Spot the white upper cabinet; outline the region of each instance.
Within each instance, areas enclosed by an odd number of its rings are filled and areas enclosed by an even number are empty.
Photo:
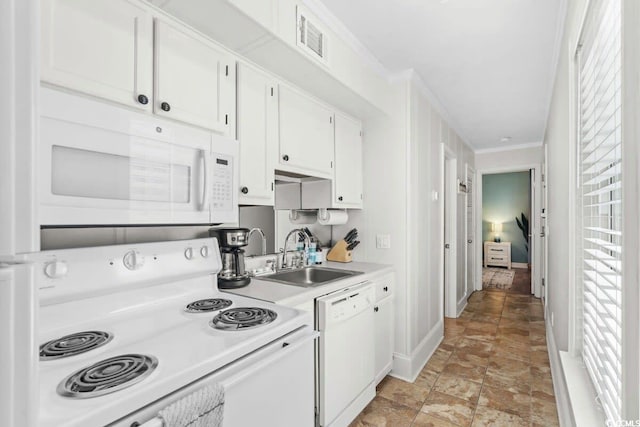
[[[205,127],[225,135],[234,136],[235,122],[235,67],[234,58],[209,41],[190,31],[186,27],[176,25],[156,19],[155,24],[155,93],[154,112],[159,115]]]
[[[335,172],[333,192],[333,206],[339,208],[361,208],[363,197],[362,190],[363,186],[362,177],[362,128],[361,123],[341,114],[335,114]]]
[[[334,138],[333,111],[324,105],[312,98],[280,84],[279,97],[279,160],[277,168],[286,171],[321,177],[333,178]]]
[[[239,62],[237,74],[237,138],[240,144],[240,189],[239,200],[240,204],[263,205],[274,205],[274,161],[277,154],[278,130],[277,116],[278,112],[277,96],[278,96],[276,83],[271,77],[248,65]]]
[[[41,5],[41,79],[47,82],[139,108],[150,109],[152,94],[152,68],[153,64],[152,15],[140,3],[123,0],[96,0],[88,1],[66,0],[42,0]]]
[[[156,114],[212,130],[223,135],[235,137],[235,58],[216,44],[170,18],[154,16],[152,10],[143,2],[132,0],[42,0],[42,81],[156,113]]]

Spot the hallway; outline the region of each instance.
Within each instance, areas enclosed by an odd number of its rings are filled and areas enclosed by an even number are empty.
[[[388,376],[378,385],[376,397],[350,426],[362,426],[415,427],[438,426],[558,426],[558,420],[547,349],[542,305],[540,300],[525,294],[517,294],[514,289],[508,292],[496,290],[477,291],[472,294],[464,311],[458,319],[445,318],[445,338],[413,384]]]

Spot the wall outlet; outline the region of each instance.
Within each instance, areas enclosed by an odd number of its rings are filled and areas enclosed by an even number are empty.
[[[390,244],[390,235],[386,234],[379,234],[377,235],[376,236],[376,248],[379,249],[390,249],[391,245]]]

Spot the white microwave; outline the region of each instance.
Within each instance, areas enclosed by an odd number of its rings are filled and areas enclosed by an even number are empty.
[[[42,87],[41,94],[39,161],[39,219],[42,226],[96,225],[205,224],[238,223],[238,142],[211,132],[159,119],[152,116],[84,97]]]

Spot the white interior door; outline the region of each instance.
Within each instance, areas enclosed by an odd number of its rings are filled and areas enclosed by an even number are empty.
[[[452,151],[443,144],[443,183],[444,211],[444,278],[444,312],[446,317],[456,318],[457,314],[457,268],[456,239],[457,235],[456,230],[457,225],[456,208],[457,200],[456,177],[457,162]]]
[[[475,205],[474,201],[475,193],[474,189],[475,181],[475,170],[468,165],[466,166],[466,178],[467,192],[466,197],[467,201],[466,208],[466,214],[467,258],[467,287],[466,292],[468,296],[475,290],[475,244]]]
[[[531,266],[531,276],[530,290],[531,294],[535,294],[535,274],[537,267],[533,261],[535,259],[536,241],[534,232],[537,228],[536,219],[537,214],[536,185],[536,173],[535,169],[530,169],[530,193],[531,207],[530,207],[528,240],[529,244],[528,258],[528,262]]]

